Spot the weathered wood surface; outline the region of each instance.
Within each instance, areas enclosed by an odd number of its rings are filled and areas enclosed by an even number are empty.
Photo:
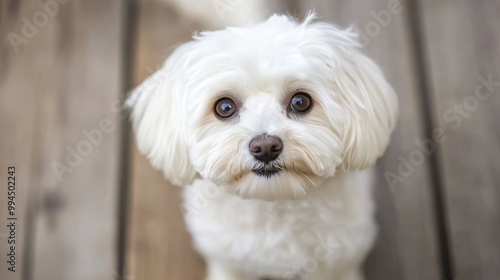
[[[185,229],[182,214],[182,209],[179,188],[172,186],[163,178],[161,173],[153,169],[148,162],[137,150],[132,142],[131,164],[132,168],[131,177],[131,203],[132,211],[128,232],[127,276],[142,279],[202,279],[205,272],[205,266],[201,257],[196,254],[192,248],[191,239]],[[134,80],[137,85],[159,68],[161,64],[180,43],[190,40],[194,32],[204,28],[201,22],[195,19],[183,17],[178,10],[162,2],[143,0],[137,2],[139,8],[138,33],[135,57]],[[224,21],[212,20],[210,24],[224,26]],[[278,9],[284,9],[277,3],[271,3]]]
[[[442,279],[435,213],[433,203],[432,183],[429,172],[428,158],[411,173],[399,174],[400,157],[408,160],[410,154],[418,148],[413,141],[425,138],[424,124],[422,116],[421,95],[414,56],[414,47],[408,20],[411,9],[406,2],[392,1],[302,1],[301,13],[314,8],[323,19],[346,27],[354,23],[359,32],[364,52],[376,61],[398,94],[400,105],[400,118],[386,154],[378,163],[379,179],[375,191],[378,213],[379,235],[374,249],[367,260],[365,273],[368,279],[436,279]],[[384,175],[389,173],[403,177],[403,181],[389,180]]]
[[[183,17],[162,0],[67,1],[19,46],[17,52],[8,38],[9,31],[22,35],[25,16],[32,23],[34,14],[45,10],[35,1],[5,0],[0,3],[0,279],[15,280],[23,279],[58,280],[89,279],[106,280],[203,279],[204,262],[193,250],[183,222],[178,188],[170,185],[137,151],[134,142],[130,144],[131,174],[119,169],[124,159],[120,149],[122,127],[117,110],[125,82],[123,73],[132,71],[134,86],[151,74],[179,43],[189,40],[194,31],[203,29],[201,22]],[[498,95],[500,88],[500,2],[491,0],[469,1],[426,0],[416,1],[373,0],[365,1],[288,0],[272,3],[273,9],[303,17],[307,9],[315,9],[321,18],[344,26],[355,23],[363,34],[364,51],[380,65],[399,95],[401,115],[388,152],[378,163],[379,177],[376,194],[378,208],[379,238],[367,261],[365,272],[368,279],[497,279],[500,274],[500,139],[500,102]],[[16,165],[17,273],[6,271],[6,195],[7,168]],[[71,166],[67,163],[68,150],[86,149],[84,141],[90,142],[83,132],[101,130],[103,136],[87,155],[69,159],[78,162]],[[130,175],[130,202],[127,208],[119,208],[120,179]],[[436,151],[418,159],[435,128],[443,128]],[[126,250],[120,247],[119,211],[129,213]],[[138,19],[129,31],[125,6],[134,3]],[[133,42],[133,63],[129,65],[123,55],[123,42]],[[53,168],[53,162],[64,164],[74,171],[62,174],[61,182]],[[103,132],[99,125],[107,118],[114,127]],[[126,273],[120,276],[118,267],[125,257],[127,266]],[[389,172],[399,177],[389,182],[384,175]]]
[[[428,94],[432,102],[431,110],[434,126],[444,129],[446,138],[439,147],[437,156],[439,167],[440,183],[443,187],[447,218],[449,250],[450,259],[453,264],[453,272],[455,279],[498,279],[500,271],[500,113],[500,2],[484,0],[478,1],[445,1],[423,0],[421,7],[421,27],[425,53],[425,72],[429,81]]]
[[[381,225],[380,237],[375,250],[368,264],[369,279],[441,279],[439,252],[428,166],[426,162],[402,183],[391,187],[382,176],[377,191],[379,210],[378,218]],[[416,147],[412,140],[424,138],[422,120],[418,116],[422,113],[419,105],[421,92],[417,86],[418,81],[414,72],[414,61],[412,54],[411,37],[407,36],[409,29],[407,25],[407,7],[403,5],[398,7],[386,26],[381,26],[370,12],[388,11],[387,3],[350,3],[318,1],[297,7],[301,17],[309,7],[315,7],[325,19],[347,26],[356,19],[359,26],[364,27],[371,22],[379,24],[380,28],[379,34],[374,35],[370,33],[366,47],[368,54],[376,59],[381,65],[398,92],[401,100],[402,118],[393,138],[393,146],[379,168],[382,174],[386,171],[398,172],[398,155],[406,156]],[[156,244],[167,244],[167,250],[162,253],[175,255],[173,268],[167,269],[172,264],[163,264],[159,273],[173,279],[186,272],[190,273],[202,269],[197,259],[194,267],[185,261],[179,266],[175,260],[181,258],[179,254],[192,253],[189,242],[185,242],[183,249],[175,248],[171,244],[179,244],[180,240],[187,240],[178,208],[180,204],[177,189],[168,189],[159,188],[148,197],[144,194],[162,184],[150,178],[161,180],[161,175],[143,166],[147,162],[140,156],[133,159],[133,184],[134,216],[132,224],[131,248],[137,247],[136,252],[132,252],[129,261],[131,265],[130,274],[141,278],[146,275],[158,275],[158,265],[146,265],[151,269],[145,269],[145,265],[157,261],[146,258],[163,252]],[[139,57],[157,55],[157,57],[139,68],[139,72],[143,68],[149,68],[149,73],[167,56],[164,49],[182,41],[163,28],[172,20],[180,20],[164,15],[156,16],[162,8],[146,2],[141,13],[142,17],[138,43],[150,46],[138,48]],[[164,234],[147,238],[148,232],[143,225],[153,219],[156,225],[165,228]],[[144,208],[149,209],[156,208],[160,209],[146,215],[143,214]],[[169,213],[168,222],[163,215],[155,218],[158,212]],[[137,64],[142,65],[145,58],[140,58]],[[156,33],[159,26],[163,27],[162,32]],[[155,254],[143,252],[161,250]],[[184,40],[190,39],[186,30]],[[172,208],[177,213],[171,217]],[[181,236],[174,236],[175,232],[180,232]],[[173,193],[168,196],[161,193]],[[137,232],[145,236],[138,237]],[[149,10],[152,5],[154,11]]]
[[[138,153],[135,142],[131,142],[131,210],[128,239],[127,268],[126,276],[132,279],[202,279],[204,274],[204,262],[192,249],[190,237],[186,231],[183,221],[180,194],[180,188],[170,185],[163,177],[162,173],[153,169],[146,158]],[[137,85],[157,70],[177,45],[191,38],[193,32],[201,27],[194,22],[182,17],[175,10],[161,2],[149,1],[142,1],[137,3],[138,7],[138,24],[134,58],[134,84]]]
[[[0,6],[0,121],[0,228],[0,279],[21,280],[25,263],[24,253],[27,249],[26,242],[28,224],[26,220],[29,190],[32,179],[33,138],[37,108],[36,91],[37,71],[32,68],[33,63],[39,63],[42,59],[32,50],[28,50],[22,55],[17,55],[14,49],[7,38],[7,34],[13,30],[21,28],[18,15],[20,9],[26,12],[33,12],[33,7],[21,6],[17,3],[1,1]],[[7,201],[7,166],[16,166],[16,174],[15,217],[17,217],[16,226],[16,244],[8,244],[8,238],[10,231],[7,227],[8,222]],[[7,259],[8,247],[15,245],[16,256],[15,273],[8,271]],[[39,41],[46,38],[38,38]],[[32,43],[34,48],[36,43]]]
[[[115,112],[115,100],[119,101],[122,89],[121,31],[122,17],[122,1],[67,1],[45,9],[36,1],[1,1],[1,24],[2,36],[0,81],[1,99],[1,169],[13,163],[18,169],[18,201],[21,226],[17,229],[19,246],[18,257],[18,273],[5,272],[4,251],[2,246],[1,279],[80,280],[88,279],[105,280],[113,279],[116,273],[117,197],[119,172],[120,123]],[[32,28],[25,43],[21,44],[16,54],[6,34],[12,32],[23,35],[23,28]],[[4,233],[4,173],[2,169],[1,233]],[[24,19],[30,21],[33,27],[25,27]],[[59,173],[54,170],[56,163]]]

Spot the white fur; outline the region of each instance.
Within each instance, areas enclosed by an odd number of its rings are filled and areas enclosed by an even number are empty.
[[[330,24],[314,22],[313,14],[301,24],[285,16],[275,15],[261,24],[202,33],[178,49],[166,62],[163,68],[134,91],[127,104],[133,108],[132,119],[140,151],[148,156],[153,166],[163,170],[165,177],[175,184],[183,185],[187,224],[199,252],[206,257],[209,267],[207,279],[255,279],[261,277],[312,279],[360,279],[359,267],[370,247],[375,234],[370,187],[373,175],[368,171],[357,171],[371,166],[384,152],[396,120],[398,99],[378,67],[360,52],[356,34]],[[256,175],[251,171],[263,165],[250,154],[248,146],[252,138],[262,134],[275,135],[283,140],[283,151],[274,164],[281,166],[283,171],[269,178]],[[313,109],[305,115],[298,116],[286,114],[287,101],[296,91],[306,91],[313,99]],[[229,96],[240,106],[237,115],[229,120],[220,120],[213,114],[214,102],[222,96]],[[338,246],[316,261],[317,267],[302,268],[304,262],[312,265],[315,253],[332,238]]]

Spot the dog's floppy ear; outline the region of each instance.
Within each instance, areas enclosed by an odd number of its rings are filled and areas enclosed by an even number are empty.
[[[396,123],[398,112],[398,104],[397,97],[393,89],[386,80],[381,70],[374,62],[359,51],[360,45],[357,34],[351,29],[342,30],[330,24],[318,23],[317,28],[321,29],[335,55],[331,55],[330,65],[335,82],[333,91],[339,95],[339,101],[345,112],[345,123],[342,129],[342,139],[344,146],[341,169],[346,171],[351,170],[362,169],[374,164],[377,158],[383,154],[388,144],[391,133]]]
[[[342,170],[351,170],[362,169],[374,164],[377,159],[384,153],[395,125],[398,113],[398,103],[396,94],[385,78],[379,67],[369,58],[358,52],[350,53],[350,63],[337,73],[336,84],[341,97],[342,105],[346,112],[346,122],[343,131],[343,138],[344,148]]]
[[[197,174],[190,162],[188,145],[187,120],[187,113],[185,109],[186,95],[184,84],[180,74],[183,66],[182,56],[189,50],[191,43],[186,43],[175,51],[160,69],[135,89],[124,104],[131,109],[131,118],[136,137],[136,141],[140,152],[146,156],[154,167],[163,171],[165,177],[175,185],[184,185],[189,184],[193,181]]]

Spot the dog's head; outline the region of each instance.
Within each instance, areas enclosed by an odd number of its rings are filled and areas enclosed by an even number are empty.
[[[397,116],[397,97],[378,67],[368,58],[360,53],[356,34],[349,30],[342,30],[331,24],[313,22],[314,16],[310,16],[302,23],[298,23],[286,16],[275,15],[263,23],[248,27],[229,28],[213,32],[204,32],[176,50],[161,69],[135,90],[127,103],[133,107],[132,118],[139,148],[156,168],[163,170],[165,177],[175,184],[188,184],[198,177],[210,180],[242,197],[266,199],[295,198],[305,195],[312,188],[318,187],[324,179],[335,175],[337,171],[351,171],[372,165],[385,150]]]

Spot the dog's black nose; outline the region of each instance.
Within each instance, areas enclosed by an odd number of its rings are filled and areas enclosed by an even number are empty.
[[[276,159],[282,151],[283,147],[283,142],[279,137],[267,135],[261,135],[254,137],[251,141],[249,145],[249,149],[252,155],[257,159],[266,163],[268,163]]]

